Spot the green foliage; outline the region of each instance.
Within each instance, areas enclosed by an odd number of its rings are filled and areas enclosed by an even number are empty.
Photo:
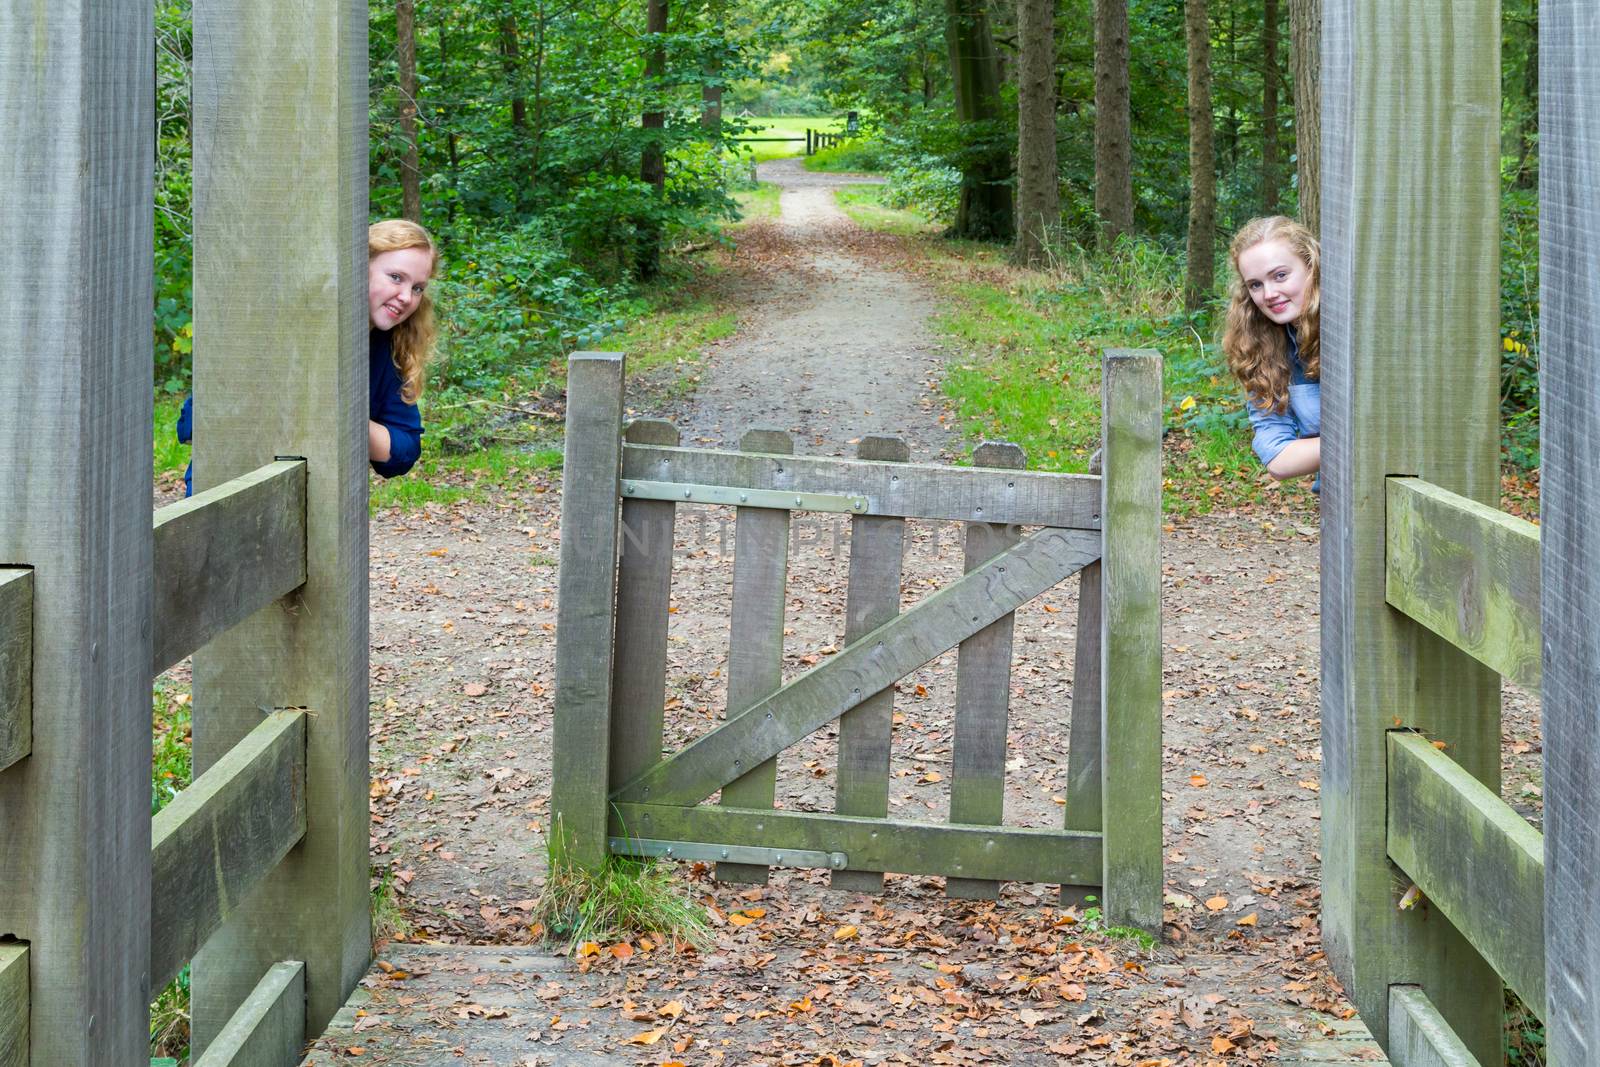
[[[164,680],[158,680],[152,694],[153,759],[152,766],[152,815],[156,814],[192,781],[191,707],[188,692],[174,692]],[[189,967],[185,966],[177,978],[161,992],[150,1010],[150,1053],[152,1057],[171,1056],[182,1062],[188,1057],[190,985]]]
[[[1515,161],[1508,160],[1501,209],[1502,236],[1501,259],[1501,316],[1502,354],[1500,406],[1503,428],[1503,446],[1508,460],[1519,468],[1532,469],[1539,466],[1539,256],[1537,188],[1519,187]]]
[[[591,871],[573,862],[565,846],[565,839],[558,826],[548,840],[548,872],[533,915],[550,937],[578,945],[588,942],[602,944],[629,939],[640,934],[662,935],[669,943],[685,942],[696,947],[711,941],[704,908],[690,900],[672,878],[672,865],[611,855],[598,870]]]
[[[1505,1021],[1504,1028],[1506,1067],[1545,1067],[1546,1059],[1545,1049],[1546,1027],[1538,1018],[1510,989],[1505,990]]]
[[[860,138],[845,141],[833,147],[820,150],[804,160],[804,166],[808,171],[855,173],[877,173],[887,169],[890,159],[888,149],[884,142],[876,138]]]

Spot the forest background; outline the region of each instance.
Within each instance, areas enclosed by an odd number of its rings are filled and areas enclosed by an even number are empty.
[[[1317,225],[1317,40],[1322,0],[379,0],[370,11],[371,212],[418,218],[439,236],[447,257],[437,287],[445,331],[425,402],[430,426],[470,422],[484,399],[547,383],[573,347],[594,347],[652,311],[715,258],[696,254],[727,240],[727,224],[752,204],[750,150],[736,142],[779,114],[837,131],[846,112],[858,114],[860,135],[807,165],[886,173],[889,185],[864,195],[940,225],[939,242],[965,256],[998,252],[1041,275],[1022,298],[1039,317],[1091,290],[1106,297],[1100,330],[1164,350],[1173,429],[1231,443],[1228,461],[1240,462],[1245,413],[1215,348],[1215,314],[1225,295],[1227,234],[1251,216],[1282,211]],[[1508,471],[1537,474],[1537,0],[1506,0],[1503,58],[1502,406]],[[189,77],[192,39],[188,0],[158,3],[157,370],[158,437],[169,408],[187,391],[192,337]],[[970,423],[996,423],[994,403],[974,394],[1020,370],[1000,366],[955,396]],[[1082,470],[1083,448],[1040,452],[1041,466]],[[1003,362],[1018,350],[995,342],[986,354]]]

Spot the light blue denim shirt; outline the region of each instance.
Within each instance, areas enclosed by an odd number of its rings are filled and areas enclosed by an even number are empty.
[[[1293,328],[1287,328],[1291,376],[1287,410],[1282,413],[1261,405],[1254,396],[1247,396],[1247,411],[1253,430],[1253,449],[1264,466],[1279,455],[1286,446],[1295,440],[1320,436],[1320,382],[1308,379],[1299,357],[1297,342]]]

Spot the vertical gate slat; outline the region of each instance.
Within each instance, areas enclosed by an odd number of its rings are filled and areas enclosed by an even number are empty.
[[[958,649],[957,685],[949,817],[951,822],[998,826],[1003,822],[1006,753],[1014,615],[1009,613],[961,643]],[[970,572],[1020,541],[1020,529],[1001,524],[968,523],[965,530],[965,571]],[[985,442],[974,449],[973,460],[975,467],[1023,470],[1027,461],[1022,449],[1011,443]],[[946,883],[947,896],[959,899],[996,899],[1001,885],[998,881],[950,876]]]
[[[660,760],[662,746],[670,599],[677,504],[671,501],[623,499],[621,511],[620,556],[617,572],[617,604],[612,697],[610,787],[615,788]],[[677,446],[680,432],[668,421],[637,420],[629,424],[623,436],[628,443]]]
[[[1103,585],[1100,562],[1088,564],[1079,574],[1079,596],[1073,672],[1069,743],[1069,765],[1064,822],[1064,829],[1097,832],[1103,828],[1101,753],[1102,709],[1101,641]],[[1098,897],[1100,886],[1061,886],[1059,901],[1062,907],[1086,904],[1090,896]],[[1090,459],[1089,474],[1102,475],[1102,452],[1098,451]]]
[[[1102,790],[1104,847],[1103,910],[1108,921],[1159,932],[1162,912],[1160,552],[1161,360],[1154,352],[1112,350],[1103,361],[1102,602]]]
[[[737,508],[726,716],[734,718],[781,686],[790,513],[774,509]],[[775,799],[777,762],[775,757],[751,769],[722,789],[722,804],[751,808],[771,808]],[[787,455],[793,453],[792,437],[783,431],[752,428],[741,437],[740,451]],[[717,881],[765,884],[769,870],[764,865],[717,863]]]
[[[840,719],[835,811],[839,814],[882,818],[887,816],[895,687],[890,686],[844,714]],[[905,521],[899,517],[852,516],[849,573],[844,640],[846,645],[895,617],[900,609]],[[871,461],[908,462],[909,446],[899,437],[867,436],[858,444],[858,458]],[[831,888],[848,891],[879,892],[883,886],[883,872],[848,870],[832,871]]]
[[[28,944],[32,1064],[119,1067],[148,1058],[150,871],[150,677],[153,232],[153,9],[149,0],[97,0],[93,3],[7,4],[0,23],[0,183],[6,235],[0,249],[0,525],[0,564],[34,567],[32,754],[0,772],[0,931]]]

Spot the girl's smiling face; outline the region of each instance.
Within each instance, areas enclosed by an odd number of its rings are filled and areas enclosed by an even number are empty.
[[[1280,325],[1287,325],[1296,321],[1302,313],[1305,291],[1309,282],[1309,270],[1285,240],[1272,239],[1257,243],[1239,254],[1237,266],[1242,281],[1253,303],[1271,321]]]
[[[388,331],[408,318],[418,307],[432,270],[432,253],[426,248],[406,248],[383,252],[369,259],[369,317],[371,326]]]

